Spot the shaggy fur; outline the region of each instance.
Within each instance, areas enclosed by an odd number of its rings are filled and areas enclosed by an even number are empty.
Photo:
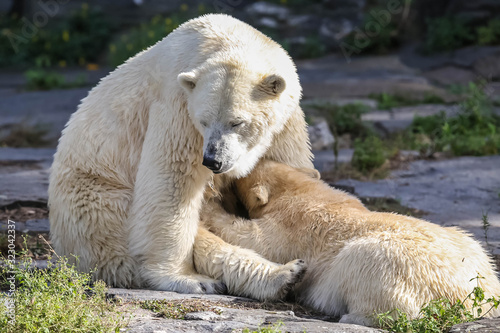
[[[301,302],[327,314],[342,316],[341,322],[368,325],[373,325],[373,314],[399,309],[413,317],[417,316],[422,305],[434,299],[444,297],[454,301],[465,299],[476,285],[475,276],[483,276],[479,281],[487,296],[500,294],[500,284],[489,257],[479,243],[458,228],[446,228],[415,218],[389,213],[371,212],[354,196],[332,188],[319,179],[319,174],[313,170],[308,172],[270,161],[262,161],[248,177],[236,180],[236,191],[249,212],[250,220],[228,215],[214,199],[202,214],[205,224],[224,240],[232,244],[252,249],[271,261],[285,263],[295,258],[303,258],[308,265],[308,271],[302,283],[296,286],[295,292]],[[493,310],[488,315],[495,316],[500,315],[500,310]]]
[[[213,174],[202,164],[203,157],[210,155],[223,163],[221,171],[230,179],[246,175],[262,156],[298,167],[312,167],[311,156],[303,113],[299,106],[301,90],[293,62],[280,46],[248,25],[226,15],[206,15],[185,23],[157,44],[133,57],[102,80],[81,103],[64,130],[55,155],[50,178],[49,199],[52,240],[56,251],[61,255],[76,254],[78,269],[85,271],[96,269],[95,276],[113,286],[126,287],[145,287],[189,293],[211,293],[224,291],[224,285],[219,281],[197,273],[193,265],[193,246],[198,231],[199,213],[205,188]],[[282,294],[303,272],[302,266],[293,271],[283,268],[283,274],[262,274],[263,285],[270,288],[256,295],[272,299]],[[209,258],[203,253],[196,252],[198,263]],[[282,266],[268,262],[269,266],[278,272]],[[251,254],[247,260],[262,260]],[[247,253],[241,250],[242,260]]]

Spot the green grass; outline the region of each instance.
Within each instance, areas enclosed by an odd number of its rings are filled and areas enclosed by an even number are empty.
[[[81,87],[86,85],[86,77],[82,74],[78,77],[72,82],[67,82],[62,74],[52,71],[47,71],[43,69],[38,68],[36,69],[32,69],[25,72],[25,75],[27,82],[26,86],[27,90],[42,90],[63,89],[67,89]]]
[[[444,100],[438,96],[429,94],[425,95],[423,99],[419,100],[411,99],[401,95],[396,95],[385,93],[379,94],[370,94],[369,97],[375,99],[378,104],[378,109],[384,110],[388,110],[396,107],[409,106],[421,104],[445,104]]]
[[[461,110],[457,116],[447,117],[443,112],[434,116],[422,117],[416,116],[409,130],[415,138],[419,136],[427,138],[419,144],[415,142],[420,149],[429,149],[433,151],[447,152],[455,156],[463,156],[467,155],[478,156],[491,155],[498,154],[500,150],[500,117],[492,112],[492,107],[491,100],[484,94],[479,86],[471,83],[468,90],[466,99],[461,105]]]
[[[444,298],[432,301],[425,305],[421,310],[417,318],[411,318],[405,313],[399,310],[390,311],[376,316],[379,327],[395,333],[445,333],[454,325],[466,322],[471,322],[483,318],[492,308],[498,308],[500,301],[495,297],[485,298],[483,289],[478,286],[463,300],[458,300],[454,302]],[[482,306],[489,306],[489,310],[482,314]],[[470,309],[466,307],[465,302],[469,302],[473,305]],[[479,280],[481,277],[474,278]]]
[[[2,287],[9,286],[7,279],[12,275],[9,271],[13,271],[13,276],[16,282],[16,287],[12,295],[1,293],[0,298],[0,331],[7,332],[118,332],[120,328],[125,327],[126,322],[122,314],[118,313],[114,304],[106,300],[106,286],[102,281],[92,282],[91,274],[86,274],[78,272],[73,265],[69,265],[66,258],[59,258],[55,264],[49,264],[48,268],[43,270],[35,269],[29,269],[32,260],[28,258],[10,268],[7,261],[3,260],[4,265],[1,270]],[[15,322],[10,321],[7,311],[7,305],[12,301],[15,306]]]
[[[282,332],[281,328],[283,325],[283,323],[282,322],[278,322],[274,324],[275,325],[265,327],[261,327],[256,330],[251,331],[249,328],[243,329],[242,333],[280,333]]]

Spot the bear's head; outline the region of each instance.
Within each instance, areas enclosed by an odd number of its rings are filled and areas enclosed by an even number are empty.
[[[191,71],[178,74],[178,81],[186,93],[188,112],[195,126],[204,138],[203,153],[203,164],[215,173],[225,173],[230,177],[239,178],[248,174],[271,145],[274,135],[280,132],[293,111],[297,108],[300,97],[300,86],[294,90],[299,92],[294,94],[287,90],[288,83],[285,79],[286,75],[281,75],[275,71],[268,72],[258,68],[251,69],[247,62],[239,64],[237,60],[215,63],[206,63]],[[298,80],[289,84],[293,87],[298,86]]]
[[[302,186],[316,182],[315,181],[320,179],[320,175],[318,171],[314,169],[304,168],[293,168],[284,164],[268,160],[261,160],[250,174],[235,181],[236,192],[239,198],[249,213],[249,217],[253,219],[262,217],[263,208],[275,198],[281,197],[287,192],[294,197],[294,191],[301,191]]]

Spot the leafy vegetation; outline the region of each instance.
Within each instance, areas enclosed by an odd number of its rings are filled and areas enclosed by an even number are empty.
[[[351,163],[352,163],[352,166],[363,173],[366,173],[382,166],[386,160],[386,151],[382,142],[377,136],[371,136],[364,139],[359,138],[355,140],[354,145],[354,151]]]
[[[49,71],[39,68],[35,69],[32,69],[25,72],[25,76],[27,80],[26,88],[29,90],[40,90],[63,89],[72,88],[84,86],[86,83],[86,79],[83,74],[78,77],[75,81],[71,82],[66,82],[64,76],[58,73],[53,71]]]
[[[120,328],[125,326],[126,322],[122,315],[116,311],[116,306],[106,300],[106,285],[101,281],[92,283],[91,275],[78,272],[74,266],[68,264],[67,259],[61,257],[53,264],[49,262],[47,270],[31,269],[31,259],[23,259],[18,265],[12,265],[6,260],[2,260],[0,279],[4,288],[11,285],[11,281],[15,281],[15,291],[0,294],[0,331],[7,332],[118,332]],[[10,306],[15,306],[15,321],[12,321],[9,315]]]
[[[462,19],[455,17],[440,17],[427,20],[427,31],[423,49],[424,53],[431,53],[451,51],[465,46],[474,44],[485,45],[498,45],[500,42],[500,19],[490,19],[485,25],[475,28],[468,22]]]
[[[282,322],[278,322],[272,326],[265,327],[261,327],[256,330],[254,330],[252,331],[247,328],[245,329],[243,329],[242,333],[280,333],[283,331],[280,329],[283,325],[283,323]]]
[[[95,9],[91,9],[87,4],[83,4],[81,9],[68,17],[61,20],[48,18],[47,25],[42,28],[38,28],[31,22],[14,17],[0,17],[0,67],[11,66],[24,67],[31,66],[42,67],[76,65],[83,65],[88,62],[96,62],[109,40],[112,30],[112,25],[103,13]],[[34,31],[28,34],[22,31]]]
[[[397,107],[408,106],[422,104],[444,104],[444,100],[439,96],[427,94],[422,100],[418,100],[410,99],[404,96],[400,95],[394,95],[386,93],[379,94],[370,94],[369,97],[375,99],[378,103],[378,108],[382,110],[388,110]]]
[[[491,19],[486,26],[478,27],[476,31],[478,38],[478,45],[496,45],[500,44],[500,19]]]
[[[377,317],[379,327],[395,333],[445,333],[454,325],[466,322],[471,322],[483,318],[490,310],[499,306],[500,300],[495,297],[486,298],[483,289],[477,285],[473,290],[464,300],[457,300],[456,303],[444,298],[436,300],[430,302],[422,308],[417,318],[411,318],[405,313],[399,310],[390,311],[379,315]],[[490,307],[484,314],[482,308],[483,306]],[[471,308],[466,307],[466,303],[471,304]],[[480,277],[476,278],[479,282]]]
[[[428,140],[420,140],[420,143],[416,142],[420,149],[429,149],[431,152],[440,151],[448,152],[456,156],[471,155],[479,156],[497,154],[500,150],[500,117],[492,112],[491,100],[486,96],[479,86],[471,83],[468,91],[466,100],[462,103],[460,112],[455,116],[447,117],[443,112],[434,116],[422,117],[416,116],[410,128],[411,134],[423,136]]]

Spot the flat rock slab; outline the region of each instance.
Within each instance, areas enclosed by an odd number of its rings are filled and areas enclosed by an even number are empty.
[[[484,319],[477,321],[453,326],[448,333],[495,333],[500,331],[500,318],[493,318],[491,319]]]
[[[361,326],[336,323],[312,318],[305,318],[297,316],[293,311],[272,311],[261,309],[246,309],[233,308],[243,302],[261,304],[247,298],[218,295],[206,295],[180,294],[172,292],[144,290],[134,290],[111,288],[108,293],[111,297],[121,298],[128,302],[158,299],[170,301],[184,301],[193,300],[219,304],[216,308],[218,313],[207,311],[187,313],[184,320],[162,318],[155,316],[152,312],[141,309],[135,309],[130,323],[124,331],[136,332],[240,332],[246,328],[253,330],[274,325],[279,322],[284,323],[279,329],[284,332],[304,332],[313,333],[317,332],[348,333],[372,333],[385,331]]]
[[[43,148],[45,149],[23,148],[0,148],[0,207],[11,204],[18,201],[26,201],[46,203],[48,198],[47,192],[48,184],[49,170],[52,162],[55,149]]]
[[[354,180],[341,180],[336,184],[354,187],[356,195],[363,197],[389,197],[399,200],[402,205],[427,212],[425,219],[444,226],[458,226],[472,233],[479,241],[485,241],[485,234],[482,224],[482,214],[487,212],[490,225],[487,235],[489,243],[494,254],[500,254],[500,156],[475,157],[466,157],[437,161],[428,161],[422,160],[411,163],[407,170],[399,170],[392,172],[390,178],[372,182],[365,182]]]

